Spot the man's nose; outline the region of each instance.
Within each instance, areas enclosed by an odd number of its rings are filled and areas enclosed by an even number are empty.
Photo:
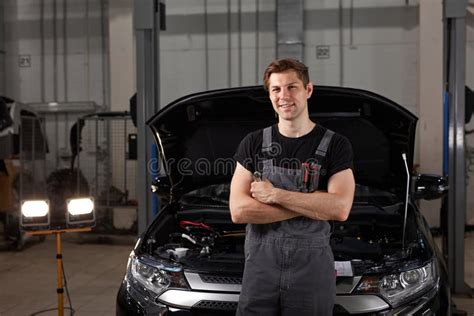
[[[289,92],[288,89],[283,88],[283,89],[280,90],[280,98],[286,98],[289,96]]]

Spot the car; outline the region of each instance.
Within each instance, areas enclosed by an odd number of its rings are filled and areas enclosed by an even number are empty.
[[[229,185],[235,166],[233,156],[239,143],[247,133],[277,123],[267,92],[260,85],[201,92],[178,99],[156,113],[148,122],[160,151],[163,170],[158,170],[161,175],[151,187],[160,198],[162,206],[157,216],[138,240],[129,257],[126,273],[118,292],[116,307],[117,315],[234,315],[237,307],[244,266],[245,225],[232,223],[228,204]],[[364,90],[340,87],[314,86],[314,93],[308,102],[310,118],[315,122],[349,138],[353,148],[356,191],[353,205],[348,220],[343,222],[332,222],[331,246],[335,257],[336,287],[337,294],[334,315],[389,315],[402,314],[425,315],[448,315],[450,311],[450,292],[445,261],[434,241],[428,224],[415,202],[421,198],[434,199],[443,196],[447,191],[446,180],[438,175],[412,175],[417,118],[404,107],[380,95]]]

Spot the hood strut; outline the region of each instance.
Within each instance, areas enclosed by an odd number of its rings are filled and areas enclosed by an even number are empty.
[[[405,242],[406,226],[407,216],[408,200],[409,192],[410,174],[409,169],[408,167],[406,153],[402,153],[402,159],[403,159],[407,175],[406,190],[405,202],[404,217],[403,229],[402,242],[402,253],[405,254]]]

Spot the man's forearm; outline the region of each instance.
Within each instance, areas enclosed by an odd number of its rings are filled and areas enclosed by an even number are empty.
[[[350,209],[350,203],[349,205],[338,195],[320,191],[321,192],[305,193],[288,191],[275,188],[274,198],[273,202],[278,205],[288,210],[309,218],[321,220],[338,220],[343,221],[346,219]]]
[[[245,197],[237,203],[239,205],[233,205],[232,201],[230,201],[232,220],[237,223],[265,224],[281,221],[297,217],[302,215],[292,211],[291,211],[281,206],[264,204],[250,197]]]

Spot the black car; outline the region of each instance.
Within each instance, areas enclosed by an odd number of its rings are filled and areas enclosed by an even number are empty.
[[[236,311],[244,265],[244,250],[245,226],[234,224],[231,220],[228,203],[229,185],[235,165],[232,156],[246,133],[277,123],[267,92],[261,87],[245,87],[197,93],[180,99],[166,106],[148,121],[160,150],[166,176],[158,179],[152,187],[164,205],[154,221],[140,237],[130,255],[126,273],[117,297],[117,315],[232,315]],[[334,222],[331,243],[336,263],[337,283],[337,295],[334,315],[364,314],[377,315],[449,315],[450,297],[445,262],[434,242],[428,225],[415,203],[418,198],[439,198],[446,190],[444,179],[436,176],[412,176],[416,122],[417,118],[401,106],[379,95],[366,91],[346,88],[316,86],[313,95],[309,101],[310,116],[313,121],[348,137],[353,145],[356,192],[353,206],[348,221]]]

